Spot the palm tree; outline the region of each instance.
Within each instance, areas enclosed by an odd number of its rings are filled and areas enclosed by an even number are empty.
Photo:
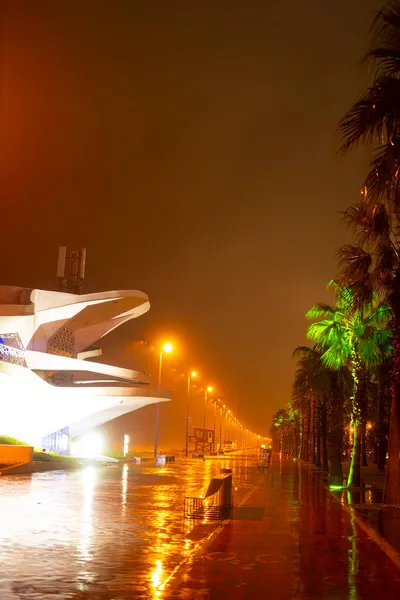
[[[372,64],[375,70],[373,83],[352,106],[340,122],[339,129],[342,136],[342,141],[339,152],[344,153],[361,143],[369,143],[377,142],[382,145],[379,155],[383,157],[386,151],[391,152],[391,142],[400,137],[400,0],[389,1],[386,5],[377,15],[371,27],[372,37],[371,47],[363,61]]]
[[[358,245],[342,247],[340,257],[347,284],[351,287],[356,299],[359,303],[374,290],[380,294],[385,294],[393,313],[392,329],[393,337],[392,374],[391,381],[392,391],[391,400],[388,460],[384,496],[384,503],[400,504],[400,475],[399,471],[400,439],[400,209],[400,1],[390,1],[374,19],[372,45],[365,59],[375,66],[375,76],[372,85],[350,109],[338,126],[342,135],[341,152],[345,152],[361,143],[379,142],[364,185],[362,201],[346,211],[345,219],[351,224]]]
[[[303,405],[305,405],[306,422],[308,427],[307,444],[311,446],[311,460],[316,466],[321,467],[323,462],[324,467],[328,470],[327,463],[326,440],[322,434],[325,429],[322,424],[327,420],[324,418],[325,408],[324,395],[326,384],[324,380],[324,368],[321,368],[320,354],[316,351],[306,346],[301,346],[296,348],[292,357],[298,360],[294,383],[293,394],[294,398],[298,398],[299,390],[303,389]]]
[[[336,281],[331,281],[329,285],[335,292],[335,305],[315,304],[305,316],[310,320],[316,321],[309,326],[307,337],[314,341],[316,349],[321,352],[321,360],[330,369],[339,370],[346,366],[350,368],[353,380],[353,391],[351,399],[351,418],[354,431],[352,460],[347,485],[359,486],[361,482],[360,464],[361,450],[361,438],[366,420],[367,382],[367,370],[381,363],[384,356],[382,348],[388,337],[389,333],[385,326],[389,318],[390,308],[378,302],[375,295],[370,303],[365,303],[359,307],[355,307],[353,294],[349,287],[341,286]]]
[[[271,430],[272,438],[274,442],[274,446],[275,450],[282,452],[290,451],[291,440],[290,439],[291,428],[292,424],[287,409],[279,409],[273,417],[273,425]]]
[[[300,426],[300,439],[299,458],[308,462],[309,460],[309,447],[311,423],[311,413],[312,393],[309,381],[309,371],[308,366],[303,363],[297,365],[293,384],[292,401],[293,406],[295,407],[299,414]]]
[[[387,431],[387,418],[390,412],[390,392],[391,382],[390,378],[391,364],[391,358],[389,355],[390,349],[388,349],[388,355],[385,359],[382,364],[375,369],[375,376],[377,387],[377,398],[378,402],[377,413],[377,425],[376,429],[377,437],[376,462],[378,470],[383,472],[385,470],[387,447],[386,437]]]
[[[325,470],[330,472],[331,477],[336,481],[341,483],[343,479],[341,460],[341,452],[343,436],[343,407],[350,388],[349,384],[350,374],[346,366],[336,370],[328,368],[322,359],[323,352],[315,348],[312,349],[306,346],[301,346],[295,349],[293,355],[298,361],[295,379],[294,391],[297,392],[296,381],[302,375],[307,381],[309,395],[317,398],[318,417],[319,423],[320,436],[321,460],[321,465]],[[319,445],[317,442],[317,450]]]

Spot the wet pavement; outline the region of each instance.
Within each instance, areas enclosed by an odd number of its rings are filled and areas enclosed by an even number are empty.
[[[98,467],[90,466],[78,471],[63,471],[0,478],[0,600],[52,600],[56,599],[101,600],[121,600],[136,598],[158,598],[160,588],[203,536],[215,525],[193,529],[194,523],[183,521],[184,496],[203,494],[212,476],[219,473],[221,468],[233,468],[236,501],[250,489],[258,476],[251,456],[238,458],[182,461],[161,466],[127,464],[122,467]]]
[[[157,599],[255,599],[267,597],[277,599],[372,599],[391,594],[394,599],[400,597],[400,570],[359,524],[357,513],[342,496],[334,497],[309,467],[274,456],[272,467],[263,472],[257,469],[254,456],[244,456],[218,460],[179,462],[161,467],[130,464],[123,467],[88,467],[81,471],[59,472],[0,478],[0,600],[43,600],[67,599],[86,600],[125,600],[136,598]],[[183,500],[185,495],[196,495],[221,468],[232,468],[234,473],[235,499],[240,501],[231,521],[223,526],[196,526],[183,520]]]
[[[265,598],[314,600],[327,599],[371,600],[385,597],[400,598],[400,570],[393,560],[382,550],[378,536],[371,529],[368,534],[360,524],[358,513],[344,502],[343,496],[335,499],[311,467],[274,457],[271,469],[267,472],[243,505],[241,515],[227,524],[175,579],[166,597],[171,600],[184,599],[237,600]]]

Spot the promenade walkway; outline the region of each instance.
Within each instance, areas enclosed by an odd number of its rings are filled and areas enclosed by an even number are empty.
[[[275,600],[292,599],[346,599],[350,600],[388,598],[400,598],[400,569],[360,525],[352,508],[344,508],[313,474],[311,468],[275,456],[270,470],[262,476],[256,488],[235,512],[233,520],[221,527],[200,552],[178,572],[169,589],[164,590],[163,597],[172,599],[253,600],[268,598]]]

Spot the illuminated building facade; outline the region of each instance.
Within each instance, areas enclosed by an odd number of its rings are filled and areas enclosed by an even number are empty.
[[[0,435],[11,436],[39,447],[60,452],[68,452],[70,439],[79,436],[108,421],[149,404],[169,400],[169,394],[151,389],[148,376],[135,371],[88,360],[101,355],[101,350],[91,348],[95,342],[120,325],[147,312],[150,307],[148,297],[140,291],[116,291],[81,295],[0,285]]]

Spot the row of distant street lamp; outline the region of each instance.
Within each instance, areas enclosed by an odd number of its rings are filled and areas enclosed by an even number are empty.
[[[263,441],[269,439],[253,432],[243,426],[226,406],[225,404],[220,404],[220,400],[213,399],[214,407],[214,445],[215,443],[216,411],[217,407],[221,410],[220,431],[220,447],[222,440],[222,415],[224,410],[228,420],[245,434],[255,437]],[[186,432],[185,451],[187,457],[188,455],[189,426],[190,410],[190,401],[192,381],[198,375],[196,371],[192,369],[187,376],[187,399],[186,422]],[[158,380],[158,390],[161,390],[162,371],[164,354],[171,354],[174,348],[172,343],[166,341],[161,347],[159,355]],[[213,387],[211,385],[204,387],[204,409],[203,432],[203,456],[205,451],[206,412],[209,398],[209,394],[213,392]],[[159,424],[159,403],[156,404],[156,423],[154,445],[154,455],[157,456],[158,446]]]

